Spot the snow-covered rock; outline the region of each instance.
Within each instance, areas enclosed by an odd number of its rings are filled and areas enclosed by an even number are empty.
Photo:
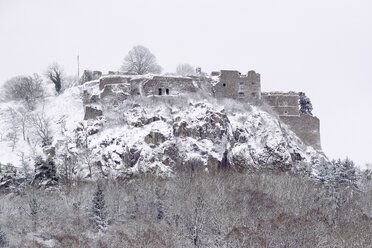
[[[320,164],[328,161],[326,157],[311,147],[306,146],[291,130],[274,116],[257,107],[233,101],[218,101],[214,99],[204,99],[190,96],[166,97],[132,97],[120,102],[115,99],[115,105],[109,97],[101,105],[103,116],[97,119],[83,120],[84,113],[84,92],[92,92],[97,95],[97,83],[90,86],[84,85],[66,90],[62,95],[49,97],[35,112],[43,110],[50,123],[54,161],[60,174],[63,168],[69,168],[69,173],[75,178],[125,177],[141,173],[152,173],[163,176],[172,176],[179,168],[206,171],[214,171],[220,168],[232,168],[237,170],[256,169],[263,167],[270,167],[288,170],[305,168],[310,176],[317,177]],[[35,134],[31,139],[29,151],[24,157],[32,157],[41,152],[31,146],[37,147],[37,138]],[[14,154],[15,159],[3,161],[21,167],[18,157]],[[8,153],[13,153],[7,148]]]

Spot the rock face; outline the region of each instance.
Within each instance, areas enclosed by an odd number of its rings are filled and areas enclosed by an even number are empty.
[[[148,144],[158,145],[164,142],[165,142],[166,138],[162,133],[154,131],[151,131],[145,138],[145,142]]]
[[[75,154],[90,150],[90,170],[93,176],[100,177],[115,177],[133,175],[140,173],[152,173],[165,176],[175,173],[180,169],[194,171],[207,171],[211,172],[223,169],[246,170],[255,170],[261,167],[271,167],[283,170],[307,170],[310,175],[317,177],[318,166],[327,160],[322,154],[317,152],[314,148],[303,143],[283,122],[257,107],[252,107],[232,102],[225,106],[220,103],[211,103],[206,101],[188,98],[187,102],[168,102],[158,98],[141,98],[119,102],[115,104],[110,103],[110,98],[107,98],[107,106],[101,119],[99,130],[95,126],[95,121],[85,122],[77,128],[78,136],[76,133],[66,138],[66,147],[75,147]],[[81,165],[81,168],[76,170],[76,176],[84,177],[78,173],[87,174],[88,165]],[[103,113],[99,112],[89,115],[93,118]],[[78,145],[76,140],[75,136],[82,137]],[[56,150],[57,155],[64,152]]]

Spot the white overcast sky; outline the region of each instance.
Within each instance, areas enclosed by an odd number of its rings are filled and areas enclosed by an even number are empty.
[[[20,74],[42,73],[50,62],[56,61],[64,66],[67,73],[77,74],[76,55],[80,55],[81,67],[105,71],[118,69],[127,51],[137,44],[146,45],[155,55],[166,72],[174,71],[178,63],[187,62],[208,72],[221,69],[237,69],[244,73],[252,69],[261,73],[262,91],[305,91],[312,101],[315,115],[321,119],[321,134],[323,150],[331,159],[348,156],[360,164],[372,161],[372,12],[372,1],[366,0],[230,0],[226,1],[210,0],[134,0],[128,1],[62,0],[0,0],[0,84],[11,77]]]

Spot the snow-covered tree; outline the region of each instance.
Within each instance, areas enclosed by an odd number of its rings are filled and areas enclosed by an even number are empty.
[[[8,110],[10,118],[10,125],[9,130],[7,134],[7,138],[9,139],[10,144],[9,144],[12,149],[12,152],[14,152],[14,150],[19,139],[18,135],[19,129],[19,117],[17,113],[14,109],[10,108]]]
[[[45,76],[54,84],[56,92],[59,94],[61,93],[61,90],[64,83],[64,72],[62,67],[57,63],[52,63],[48,68],[45,73]]]
[[[40,112],[42,113],[37,113],[33,115],[30,117],[30,121],[32,125],[37,136],[41,139],[42,144],[42,148],[51,144],[52,138],[50,130],[50,120],[46,117],[44,112]]]
[[[124,62],[121,69],[127,73],[141,75],[149,73],[160,73],[162,70],[161,66],[157,64],[156,56],[153,54],[151,52],[148,48],[141,45],[137,45],[132,48],[128,53],[124,59]]]
[[[92,220],[97,230],[101,231],[105,231],[107,227],[108,223],[107,222],[107,209],[101,184],[99,183],[94,194],[92,202]]]
[[[335,174],[335,179],[337,183],[344,183],[354,185],[356,182],[358,178],[357,173],[354,162],[348,158],[347,158],[343,160],[339,159],[337,161],[333,161],[333,164],[335,169],[334,176]]]
[[[299,92],[299,98],[300,112],[303,113],[307,114],[312,115],[312,112],[313,108],[312,104],[310,100],[305,94],[304,92]]]
[[[33,110],[38,99],[41,99],[44,95],[44,90],[42,86],[42,79],[37,73],[32,76],[17,76],[10,79],[4,83],[3,88],[3,98],[6,100],[11,100],[24,101],[25,105],[29,110]]]
[[[185,76],[190,75],[195,75],[196,73],[195,68],[189,64],[185,63],[183,64],[179,64],[176,69],[176,73],[179,75]]]
[[[52,159],[48,159],[45,161],[41,156],[37,156],[35,159],[35,175],[32,184],[35,185],[48,187],[57,185],[59,180],[57,176],[57,172],[55,164],[53,160]]]
[[[11,164],[3,165],[0,162],[0,190],[3,191],[8,191],[12,189],[16,186],[17,173],[17,169],[12,165]]]

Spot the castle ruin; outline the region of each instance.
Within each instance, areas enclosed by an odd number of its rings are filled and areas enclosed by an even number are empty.
[[[280,120],[284,123],[307,145],[311,146],[320,151],[321,151],[320,135],[320,122],[318,118],[308,113],[301,113],[299,106],[299,94],[295,92],[281,93],[283,92],[262,92],[260,74],[252,70],[246,74],[242,74],[238,71],[234,70],[222,70],[218,72],[212,72],[210,76],[200,72],[195,76],[189,76],[185,77],[170,75],[128,75],[118,72],[110,72],[105,75],[98,71],[85,71],[80,82],[90,84],[94,83],[99,85],[99,93],[92,93],[84,90],[85,119],[92,119],[103,114],[101,110],[94,106],[99,100],[111,96],[118,100],[124,100],[131,96],[161,96],[159,97],[174,96],[201,92],[206,93],[218,99],[228,98],[256,105],[266,104],[272,108],[278,115]]]

